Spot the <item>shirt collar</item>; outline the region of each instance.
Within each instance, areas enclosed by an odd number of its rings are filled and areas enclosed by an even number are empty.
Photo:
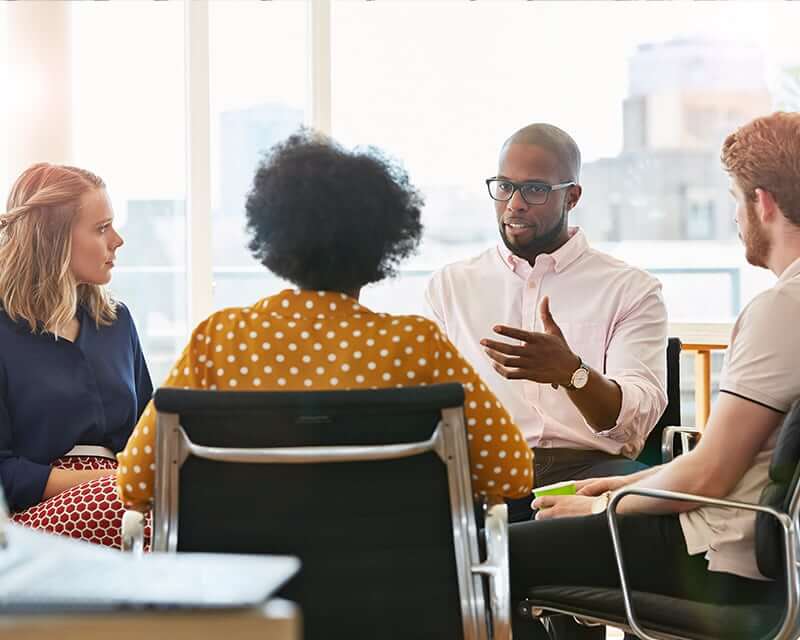
[[[778,280],[779,282],[783,282],[796,276],[800,275],[800,256],[788,266],[780,276]]]
[[[546,262],[550,263],[557,274],[562,271],[585,253],[589,247],[585,234],[580,227],[570,227],[568,232],[570,236],[566,243],[554,252],[537,256],[535,263]],[[498,245],[498,250],[506,266],[519,275],[530,270],[529,264],[526,260],[515,255],[501,241]]]

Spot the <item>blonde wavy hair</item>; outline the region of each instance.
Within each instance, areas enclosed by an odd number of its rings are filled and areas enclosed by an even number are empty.
[[[78,305],[83,305],[98,326],[111,324],[116,318],[116,305],[102,286],[77,283],[70,269],[72,225],[77,217],[81,197],[92,190],[106,188],[103,180],[91,172],[71,166],[37,163],[25,170],[14,183],[8,198],[5,213],[0,214],[0,305],[12,321],[26,321],[34,333],[49,332],[56,336],[75,317]]]

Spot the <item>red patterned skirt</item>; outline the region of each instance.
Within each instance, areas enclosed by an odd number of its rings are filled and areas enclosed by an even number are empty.
[[[75,486],[11,516],[14,522],[37,529],[119,549],[121,545],[121,521],[125,510],[117,494],[115,474],[95,479]],[[92,456],[71,456],[59,458],[51,465],[55,468],[77,470],[117,469],[117,462],[108,458]],[[150,550],[151,516],[147,513],[145,529],[145,550]]]

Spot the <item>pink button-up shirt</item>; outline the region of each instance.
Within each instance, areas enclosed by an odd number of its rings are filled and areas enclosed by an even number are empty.
[[[594,449],[635,458],[665,407],[667,316],[659,281],[647,273],[590,247],[581,229],[570,228],[571,238],[554,253],[538,255],[533,266],[510,253],[502,243],[471,259],[450,264],[433,275],[425,292],[430,313],[504,404],[532,447],[563,447],[577,449]],[[485,337],[508,340],[493,333],[492,326],[503,324],[531,331],[544,331],[537,307],[544,296],[549,296],[551,312],[571,348],[586,364],[617,382],[622,392],[622,405],[615,426],[599,432],[590,427],[563,388],[553,389],[550,385],[521,380],[508,380],[496,373],[478,341]]]

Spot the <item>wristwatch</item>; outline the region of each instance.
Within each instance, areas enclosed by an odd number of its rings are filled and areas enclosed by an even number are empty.
[[[589,376],[589,368],[579,357],[579,366],[573,373],[569,384],[564,387],[571,390],[584,388],[588,382]]]
[[[592,514],[597,514],[605,512],[609,504],[611,497],[611,491],[607,491],[595,498],[592,504],[591,511]]]

